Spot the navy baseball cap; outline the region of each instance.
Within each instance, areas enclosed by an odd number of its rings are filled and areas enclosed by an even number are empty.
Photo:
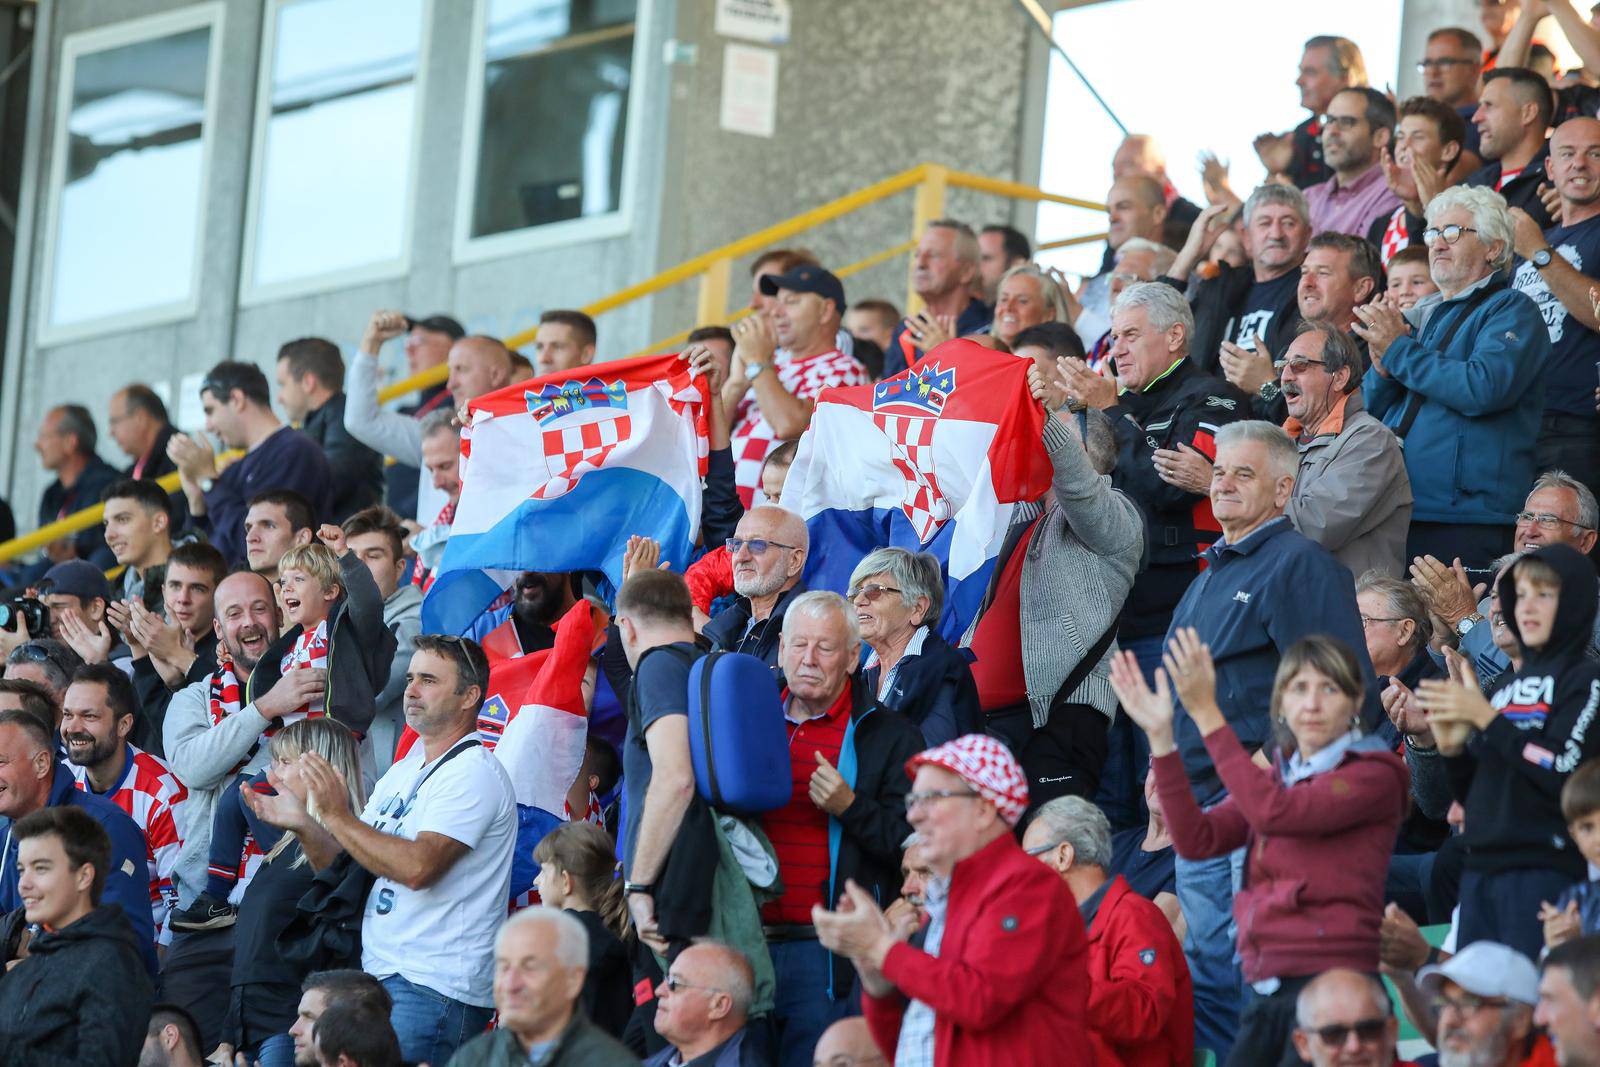
[[[408,330],[420,327],[426,330],[446,334],[454,341],[463,338],[466,332],[463,326],[455,319],[441,313],[424,318],[415,318],[407,315],[405,319]]]
[[[101,598],[109,603],[114,598],[111,587],[103,572],[91,562],[80,560],[70,560],[56,564],[49,569],[39,583],[40,590],[44,592],[75,596],[83,600]]]
[[[847,308],[843,285],[835,275],[819,266],[811,265],[801,265],[782,275],[765,275],[760,278],[759,289],[764,296],[775,296],[780,289],[816,294],[835,303],[842,317]]]

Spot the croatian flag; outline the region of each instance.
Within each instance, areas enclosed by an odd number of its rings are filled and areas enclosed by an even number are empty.
[[[613,587],[620,584],[623,557],[629,535],[651,536],[661,543],[663,559],[686,563],[700,523],[701,483],[708,453],[706,383],[673,354],[605,363],[540,377],[492,392],[472,402],[462,443],[462,489],[448,543],[422,607],[423,632],[461,635],[522,571],[565,572],[597,569]]]
[[[906,370],[877,384],[823,391],[785,484],[784,501],[807,521],[812,547],[805,576],[808,587],[845,591],[853,568],[872,548],[892,546],[933,553],[944,564],[947,591],[940,631],[953,642],[963,634],[979,607],[1017,503],[1038,500],[1050,487],[1052,469],[1041,438],[1044,415],[1028,390],[1027,372],[1032,362],[961,339],[938,346]]]

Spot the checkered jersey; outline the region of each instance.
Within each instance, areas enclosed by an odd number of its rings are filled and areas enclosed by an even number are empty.
[[[1384,231],[1380,246],[1380,255],[1382,264],[1387,267],[1392,257],[1408,245],[1409,237],[1406,221],[1406,207],[1402,205],[1396,209],[1389,219]]]
[[[177,905],[177,890],[172,878],[183,843],[177,828],[176,812],[187,797],[187,790],[166,762],[129,744],[125,746],[125,767],[122,780],[104,795],[132,818],[144,836],[146,843],[152,913],[156,930],[161,931],[169,910]],[[68,763],[78,789],[90,792],[86,768]]]
[[[322,619],[312,631],[301,633],[280,661],[280,671],[285,674],[290,670],[300,668],[327,669],[329,644],[327,619]],[[264,740],[273,736],[283,727],[307,717],[321,717],[326,713],[322,707],[312,708],[309,704],[285,715],[268,726],[263,735]]]
[[[752,507],[755,490],[759,487],[761,467],[766,456],[778,443],[777,435],[758,407],[753,386],[740,402],[735,413],[731,438],[732,452],[735,464],[735,479],[741,501],[746,508]],[[778,358],[773,365],[779,384],[797,399],[814,401],[825,388],[863,384],[869,380],[865,371],[855,359],[836,348],[801,360]]]

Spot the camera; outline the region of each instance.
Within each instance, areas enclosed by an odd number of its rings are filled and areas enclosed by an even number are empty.
[[[17,633],[20,619],[25,626],[29,634],[34,637],[49,636],[49,608],[38,598],[25,596],[16,598],[8,602],[0,602],[0,629]]]

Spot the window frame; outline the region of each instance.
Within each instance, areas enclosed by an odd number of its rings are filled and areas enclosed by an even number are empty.
[[[251,137],[250,162],[241,249],[238,302],[240,308],[257,307],[274,302],[405,277],[411,270],[415,234],[423,137],[434,0],[420,0],[417,68],[413,80],[413,115],[401,225],[401,239],[398,257],[357,266],[319,272],[284,281],[259,283],[255,280],[257,243],[260,226],[269,124],[272,116],[272,85],[276,57],[278,16],[282,9],[308,0],[268,0],[263,6],[263,19]]]
[[[628,105],[624,117],[624,144],[619,202],[615,210],[604,215],[576,218],[477,237],[471,236],[481,147],[486,65],[486,25],[490,0],[474,0],[460,164],[455,209],[453,261],[462,265],[622,236],[632,231],[638,191],[639,139],[643,134],[646,79],[651,67],[646,58],[657,0],[637,0]]]
[[[46,240],[41,262],[41,298],[36,335],[40,348],[129,330],[193,319],[200,312],[208,211],[221,86],[221,50],[226,8],[221,0],[208,2],[66,35],[63,39],[54,96],[45,215]],[[194,206],[196,221],[188,294],[186,299],[64,324],[54,323],[61,214],[76,69],[82,57],[204,28],[209,30],[202,118],[199,194]]]

